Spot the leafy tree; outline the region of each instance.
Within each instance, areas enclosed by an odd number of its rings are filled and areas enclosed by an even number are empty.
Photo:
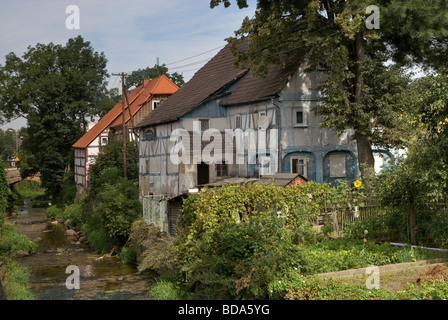
[[[133,72],[126,78],[125,83],[127,88],[134,86],[139,86],[143,83],[143,79],[146,78],[152,79],[157,77],[161,75],[165,75],[178,86],[180,87],[184,84],[184,80],[182,75],[176,72],[172,74],[168,73],[168,69],[165,64],[160,65],[156,65],[152,68],[148,67],[144,69],[139,69]]]
[[[130,180],[124,178],[120,178],[112,183],[105,183],[102,190],[98,193],[98,204],[94,210],[94,214],[100,216],[104,226],[107,230],[111,238],[118,240],[122,245],[126,242],[131,230],[132,223],[140,217],[142,208],[139,199],[139,188]],[[108,168],[103,173],[107,174]]]
[[[401,78],[391,79],[394,85],[389,87],[389,75],[398,76],[396,67],[385,67],[385,62],[390,61],[399,66],[410,66],[416,64],[440,70],[446,67],[448,22],[446,1],[438,0],[429,3],[423,0],[409,2],[395,1],[376,1],[379,15],[375,17],[367,9],[372,1],[360,0],[351,1],[305,0],[301,1],[281,0],[258,0],[255,16],[244,20],[241,27],[229,41],[233,43],[238,65],[251,68],[255,74],[263,75],[269,63],[282,63],[285,56],[295,58],[299,52],[309,64],[310,70],[314,70],[319,65],[328,67],[326,84],[321,87],[324,97],[322,107],[316,110],[323,118],[323,124],[340,131],[347,129],[353,129],[358,148],[358,158],[361,172],[365,174],[375,165],[371,145],[376,142],[371,130],[372,126],[381,127],[390,125],[387,115],[396,101]],[[245,37],[249,38],[249,47],[247,51],[238,51],[238,43]],[[226,8],[231,4],[231,0],[211,0],[210,4],[212,8],[222,3]],[[247,0],[237,0],[238,7],[242,8],[247,6]],[[379,23],[379,30],[369,22],[375,22],[374,17]],[[379,93],[388,98],[378,100]],[[376,69],[382,73],[372,73]],[[388,81],[382,84],[381,79]]]
[[[444,76],[432,75],[415,80],[410,89],[405,102],[411,111],[408,119],[407,132],[409,137],[407,143],[408,152],[406,158],[400,159],[397,164],[392,166],[384,171],[379,180],[379,189],[383,203],[397,207],[401,205],[408,214],[410,239],[413,244],[417,243],[416,228],[418,220],[422,218],[422,211],[428,208],[428,203],[446,202],[448,190],[448,100],[447,92],[448,82]]]
[[[114,167],[123,172],[123,147],[122,140],[117,137],[112,137],[107,145],[101,148],[100,154],[96,160],[95,165],[93,165],[90,171],[90,178],[92,182],[92,189],[98,189],[97,185],[101,184],[100,176],[105,169]],[[135,142],[129,140],[126,145],[126,149],[127,151],[126,156],[127,168],[126,166],[127,177],[130,181],[138,182],[138,168],[139,154]]]
[[[106,65],[107,61],[103,53],[95,52],[89,43],[80,36],[68,40],[65,45],[46,44],[38,44],[34,47],[28,47],[22,58],[18,57],[13,53],[7,54],[5,65],[0,67],[0,102],[3,119],[9,119],[20,116],[27,117],[28,127],[23,142],[23,149],[32,156],[28,164],[33,166],[34,170],[40,172],[43,187],[52,195],[59,196],[63,177],[68,165],[71,147],[85,132],[89,118],[99,114],[98,106],[102,103],[106,93],[106,80],[107,76]]]

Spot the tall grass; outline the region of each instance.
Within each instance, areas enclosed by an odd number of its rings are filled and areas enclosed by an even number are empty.
[[[29,253],[33,253],[38,244],[29,240],[26,236],[20,235],[17,233],[17,229],[12,225],[5,223],[5,219],[0,219],[0,261],[2,261],[0,268],[0,273],[2,284],[4,288],[6,297],[9,300],[31,300],[35,298],[27,288],[29,275],[27,270],[12,259],[14,256],[20,249]],[[1,212],[0,216],[4,216]]]
[[[15,261],[11,260],[7,260],[7,262],[3,266],[3,277],[2,281],[6,296],[7,300],[34,300],[35,298],[28,288],[28,284],[29,274],[27,269]]]

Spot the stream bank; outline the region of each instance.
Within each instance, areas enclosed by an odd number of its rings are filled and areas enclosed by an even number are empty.
[[[29,270],[29,288],[37,300],[149,300],[148,291],[156,274],[148,272],[139,273],[135,265],[124,264],[115,256],[105,256],[97,254],[85,241],[79,241],[79,236],[73,232],[68,232],[64,225],[60,223],[49,221],[46,216],[44,208],[33,208],[31,200],[25,199],[24,203],[18,207],[17,214],[9,218],[9,222],[15,224],[19,233],[25,235],[31,240],[36,241],[38,245],[35,253],[31,255],[23,255],[15,259]],[[66,285],[67,278],[71,276],[71,272],[65,273],[68,266],[75,266],[79,269],[80,277],[80,289],[68,289]]]

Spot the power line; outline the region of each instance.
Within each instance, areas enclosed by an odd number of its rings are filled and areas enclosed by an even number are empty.
[[[222,46],[209,50],[193,56],[186,58],[173,62],[164,65],[166,65],[167,66],[175,64],[188,60],[192,59],[197,57],[211,52],[222,48],[226,46],[227,45],[222,45]]]
[[[184,65],[176,67],[171,68],[167,68],[170,70],[174,69],[175,70],[183,68],[192,66],[200,64],[204,64],[203,63],[208,61],[212,58],[206,58],[208,59],[204,59],[199,61],[194,62]]]

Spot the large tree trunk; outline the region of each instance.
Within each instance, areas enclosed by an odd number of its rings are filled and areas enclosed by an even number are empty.
[[[358,161],[361,174],[363,178],[367,178],[372,175],[374,168],[374,160],[371,143],[368,136],[363,131],[364,128],[354,128],[358,151]],[[358,32],[355,37],[355,54],[357,62],[355,68],[355,80],[354,103],[359,104],[362,102],[362,92],[364,84],[363,67],[366,60],[364,45],[363,32]],[[365,179],[367,185],[369,179]]]
[[[374,158],[372,150],[372,146],[370,141],[366,135],[357,133],[355,129],[355,139],[357,144],[359,169],[363,178],[367,178],[371,177],[374,173]],[[366,179],[367,184],[368,179]]]

